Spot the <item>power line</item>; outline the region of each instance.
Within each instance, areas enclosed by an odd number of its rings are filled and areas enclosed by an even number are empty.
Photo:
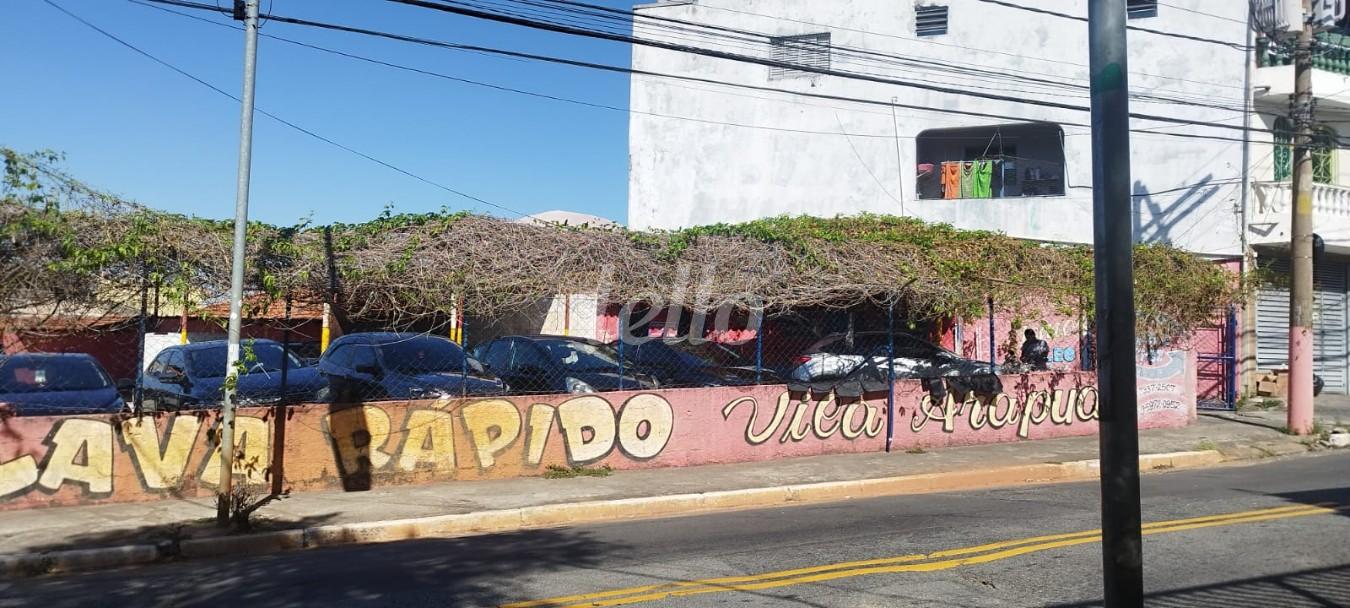
[[[898,40],[953,48],[983,54],[996,54],[1016,58],[1071,66],[1086,69],[1088,65],[1071,61],[1026,55],[993,49],[983,48],[943,42],[927,38],[916,38],[869,30],[853,28],[843,25],[803,20],[777,16],[714,5],[704,1],[697,4],[701,8],[708,9],[826,28],[831,30],[846,31],[874,36],[890,38]],[[1242,85],[1215,81],[1197,80],[1130,70],[1130,74],[1151,78],[1240,90],[1244,89]]]
[[[1035,119],[1020,116],[935,107],[805,91],[794,91],[765,86],[723,81],[707,78],[637,69],[482,46],[453,43],[356,27],[274,15],[269,17],[279,22],[358,34],[454,50],[471,50],[511,57],[523,58],[569,66],[589,68],[607,72],[656,77],[828,100],[850,102],[883,107],[895,107],[930,112],[1034,123],[1046,123],[1045,119]],[[1144,131],[1171,137],[1233,142],[1242,143],[1242,138],[1168,132]],[[1205,122],[1170,119],[1179,126],[1207,126]],[[1090,124],[1059,121],[1053,124],[1090,129]],[[180,0],[145,0],[151,2],[182,5],[188,4]]]
[[[450,187],[419,175],[333,140],[262,109],[257,107],[257,112],[292,129],[409,177],[464,198],[522,217],[526,214]],[[103,29],[50,0],[42,0],[47,4],[89,28],[127,48],[191,80],[239,103],[242,101],[236,96],[144,50]]]
[[[822,68],[685,45],[636,38],[632,36],[598,31],[489,12],[457,5],[440,4],[423,0],[387,0],[392,2],[454,14],[560,33],[653,47],[729,60],[892,85],[929,91],[1082,112],[1090,112],[1090,107],[1042,100],[1030,100],[1011,96],[977,92],[963,89]],[[1247,131],[1252,128],[1140,113],[1131,113],[1130,118]]]
[[[1167,32],[1139,26],[1127,25],[1126,29],[1136,31],[1198,42],[1220,45],[1245,52],[1251,49],[1248,45],[1172,32]],[[1078,21],[1086,23],[1089,18],[1082,16],[1074,15],[1040,8],[1027,6],[1003,0],[978,0],[978,1],[1039,14]]]
[[[637,110],[534,91],[474,80],[443,73],[386,61],[340,50],[321,46],[261,32],[260,36],[301,47],[368,63],[465,84],[553,101],[612,111],[709,124],[795,133],[886,139],[892,139],[895,135],[799,129],[723,121]],[[240,27],[175,11],[139,0],[127,0],[129,2],[217,26],[238,31]]]
[[[1071,87],[1086,91],[1089,87],[1085,84],[1013,73],[999,67],[963,62],[958,65],[934,62],[928,59],[918,59],[864,48],[830,44],[829,52],[841,51],[845,54],[864,55],[879,57],[889,60],[899,59],[923,67],[934,65],[940,66],[942,70],[932,70],[936,73],[944,74],[954,71],[969,74],[979,74],[1057,87]],[[673,24],[677,27],[688,26],[755,37],[755,42],[767,43],[775,37],[766,33],[640,12],[631,12],[610,7],[573,0],[490,0],[497,2],[512,2],[537,6],[560,5],[562,10],[576,11],[576,6],[613,16],[621,15],[626,24],[630,18],[635,32],[641,19]],[[701,4],[698,6],[780,20],[806,22]],[[1194,102],[1134,93],[1135,98],[1145,99],[1150,98],[1168,101]],[[1209,106],[1241,113],[1246,109],[1231,106]],[[1045,94],[1063,95],[1057,88]],[[904,40],[913,40],[898,36],[888,36]],[[851,30],[863,33],[873,33],[863,30]],[[983,69],[977,69],[970,67],[976,65]],[[836,26],[824,26],[832,29]]]
[[[1246,21],[1224,16],[1179,6],[1177,5],[1159,1],[1157,4],[1163,6],[1182,11],[1204,16],[1240,24],[1247,26]]]

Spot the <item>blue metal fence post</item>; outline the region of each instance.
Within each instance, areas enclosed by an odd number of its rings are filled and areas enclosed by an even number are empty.
[[[989,314],[988,322],[989,330],[989,357],[990,373],[993,374],[997,372],[996,366],[995,327],[995,319],[994,302],[992,296],[989,296],[987,301]]]
[[[283,338],[282,342],[283,354],[280,372],[281,398],[279,403],[286,404],[290,396],[288,390],[288,378],[291,342],[292,300],[289,290],[284,299]]]
[[[1224,349],[1226,357],[1225,366],[1225,371],[1227,399],[1227,406],[1231,409],[1235,409],[1237,397],[1237,318],[1236,309],[1230,305],[1228,312],[1225,335],[1225,342]]]
[[[627,329],[623,327],[623,321],[621,318],[620,323],[620,337],[617,345],[618,359],[618,390],[624,390],[624,345],[627,338]]]
[[[888,380],[887,415],[887,428],[886,451],[891,452],[894,435],[895,397],[894,384],[895,380],[894,371],[894,323],[893,312],[894,304],[890,302],[888,306],[887,329],[887,376]]]
[[[140,309],[138,319],[138,334],[136,379],[133,394],[133,412],[138,415],[143,414],[144,382],[146,333],[147,329],[146,323],[148,288],[146,273],[148,268],[142,259],[141,280]]]
[[[466,329],[466,325],[461,300],[461,306],[456,310],[451,322],[454,323],[458,321],[458,340],[462,355],[461,370],[461,398],[467,398],[468,374],[467,334]]]
[[[762,312],[757,316],[756,329],[755,364],[755,380],[757,385],[762,382],[763,336],[764,326]]]

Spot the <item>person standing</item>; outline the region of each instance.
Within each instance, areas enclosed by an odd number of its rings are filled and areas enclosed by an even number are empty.
[[[1025,338],[1020,357],[1022,364],[1033,370],[1039,371],[1048,369],[1049,347],[1047,342],[1038,338],[1033,329],[1026,329],[1024,333]]]

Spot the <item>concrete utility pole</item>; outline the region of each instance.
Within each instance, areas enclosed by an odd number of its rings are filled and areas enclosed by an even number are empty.
[[[252,127],[253,123],[259,0],[236,0],[235,19],[243,19],[245,36],[243,83],[241,98],[241,129],[237,179],[236,216],[234,228],[226,370],[227,376],[222,407],[220,442],[221,450],[221,468],[217,518],[220,525],[228,525],[232,500],[235,416],[235,384],[238,378],[238,364],[240,351],[241,318],[251,161]],[[238,14],[242,3],[243,15]]]
[[[1104,604],[1109,608],[1142,607],[1143,585],[1137,415],[1135,318],[1132,258],[1133,233],[1131,189],[1126,31],[1127,0],[1093,0],[1089,5],[1094,242],[1099,429],[1102,505]]]
[[[1311,329],[1313,321],[1312,197],[1313,169],[1311,156],[1313,100],[1311,83],[1312,63],[1313,25],[1309,17],[1312,13],[1310,0],[1303,0],[1303,26],[1298,36],[1295,51],[1295,91],[1291,112],[1296,131],[1294,139],[1293,162],[1293,197],[1291,225],[1291,295],[1290,310],[1288,408],[1287,426],[1290,432],[1302,435],[1310,433],[1313,425],[1313,335]]]

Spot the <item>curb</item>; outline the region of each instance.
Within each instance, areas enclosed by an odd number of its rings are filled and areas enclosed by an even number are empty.
[[[115,568],[152,563],[173,557],[194,558],[256,555],[329,546],[390,542],[430,537],[452,537],[517,531],[606,521],[625,520],[880,497],[1013,486],[1031,483],[1053,483],[1092,480],[1099,477],[1100,462],[1095,459],[1057,463],[1046,463],[860,480],[816,483],[687,494],[568,503],[397,520],[325,525],[293,530],[187,540],[161,546],[132,545],[104,548],[55,551],[37,554],[0,555],[0,577],[19,577]],[[1140,455],[1140,472],[1212,466],[1229,460],[1216,450]]]

